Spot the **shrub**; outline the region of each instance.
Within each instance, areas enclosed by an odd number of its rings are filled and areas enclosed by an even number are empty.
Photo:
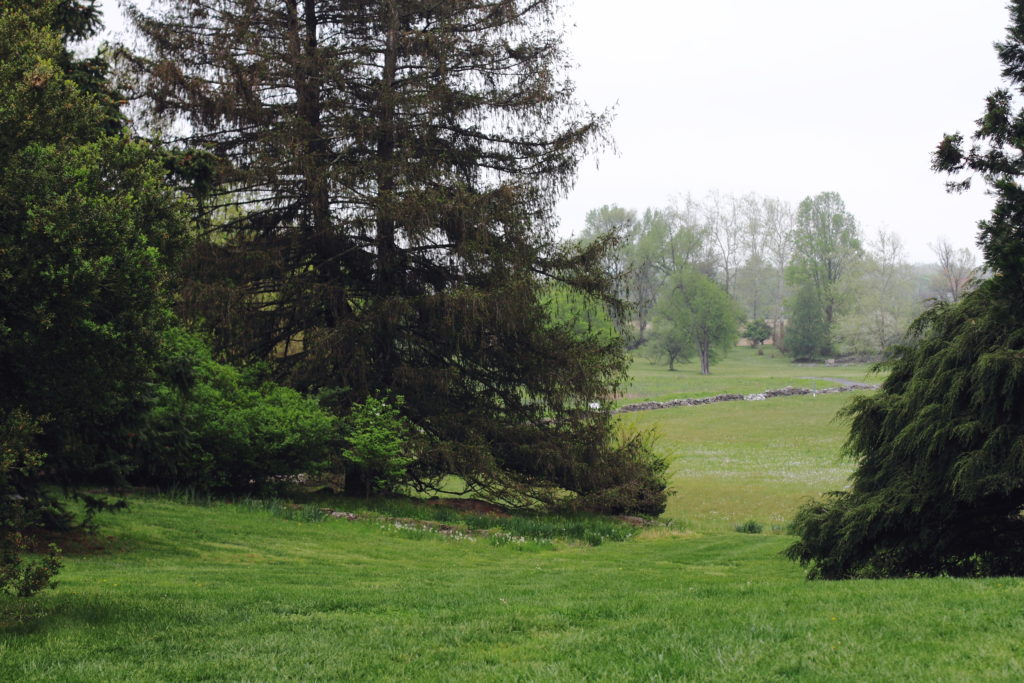
[[[755,520],[749,520],[739,525],[735,526],[735,531],[740,533],[757,534],[761,534],[763,531],[763,526]]]
[[[52,544],[48,555],[35,562],[26,562],[23,557],[28,548],[26,533],[41,524],[40,510],[52,504],[38,486],[39,472],[45,456],[32,448],[32,442],[40,430],[39,422],[19,409],[0,416],[0,592],[26,597],[53,585],[53,576],[60,570],[59,550]]]
[[[138,434],[136,480],[149,484],[191,486],[203,490],[257,491],[284,477],[323,469],[337,441],[337,421],[315,399],[261,378],[259,368],[241,369],[215,361],[207,345],[198,337],[181,329],[170,329],[163,337],[161,370],[163,381],[157,386],[144,433]]]
[[[346,447],[341,453],[346,475],[346,494],[360,493],[367,495],[375,491],[392,491],[403,482],[408,466],[416,459],[408,454],[408,448],[413,432],[413,425],[400,412],[405,400],[400,396],[392,398],[386,394],[380,397],[368,396],[363,402],[354,404],[350,412],[340,423]]]

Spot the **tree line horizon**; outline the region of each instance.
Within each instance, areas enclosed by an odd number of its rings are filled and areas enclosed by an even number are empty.
[[[585,243],[607,233],[621,235],[620,246],[609,255],[604,266],[616,276],[617,294],[632,304],[625,333],[631,335],[630,343],[657,361],[667,361],[670,367],[696,353],[706,371],[709,344],[700,345],[685,328],[693,328],[699,319],[676,280],[686,270],[691,287],[706,288],[705,277],[718,285],[734,301],[731,309],[723,298],[716,305],[719,329],[710,347],[722,352],[734,343],[737,335],[727,317],[753,323],[770,323],[770,337],[779,349],[805,361],[839,355],[881,357],[901,340],[911,321],[936,301],[956,302],[982,273],[969,249],[956,249],[943,237],[931,244],[936,263],[911,265],[898,235],[881,229],[871,238],[866,237],[836,191],[806,197],[796,208],[781,200],[750,193],[739,196],[712,191],[700,200],[688,195],[665,208],[637,211],[610,204],[589,211],[578,240]]]

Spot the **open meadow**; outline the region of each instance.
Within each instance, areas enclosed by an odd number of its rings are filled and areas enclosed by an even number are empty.
[[[825,491],[841,488],[853,467],[837,455],[845,438],[845,426],[833,418],[852,395],[845,393],[773,398],[765,401],[730,402],[626,414],[623,421],[638,428],[656,430],[659,454],[670,463],[670,482],[676,493],[669,501],[666,517],[681,518],[700,530],[730,530],[736,525],[753,519],[769,530],[781,531],[800,502]],[[727,393],[749,394],[788,386],[823,389],[847,382],[878,384],[883,379],[866,364],[827,366],[820,364],[795,364],[769,349],[761,357],[751,348],[737,347],[707,376],[702,376],[696,363],[683,364],[674,373],[641,358],[633,364],[633,382],[621,403],[710,396]]]
[[[34,681],[365,680],[689,680],[712,681],[765,680],[1019,680],[1024,677],[1020,579],[957,580],[948,578],[880,581],[808,582],[800,567],[779,555],[792,540],[783,530],[796,504],[811,494],[843,486],[850,467],[836,458],[844,429],[831,418],[850,393],[678,408],[628,415],[623,419],[659,430],[661,453],[670,459],[673,496],[663,522],[642,529],[604,524],[625,534],[563,532],[539,519],[517,527],[498,519],[485,537],[448,510],[442,527],[369,515],[354,521],[279,507],[211,502],[197,506],[160,498],[133,498],[130,512],[103,517],[98,551],[68,555],[57,590],[43,592],[19,612],[6,603],[0,635],[0,680]],[[639,369],[638,393],[661,398],[669,381],[698,386],[694,393],[776,388],[805,375],[864,380],[865,366],[809,369],[739,349],[703,380],[688,366],[666,379],[650,366]],[[764,525],[766,534],[737,533],[732,527],[751,518]]]

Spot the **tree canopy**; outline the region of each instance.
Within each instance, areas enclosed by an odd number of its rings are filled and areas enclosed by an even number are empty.
[[[55,30],[54,5],[31,7],[6,7],[0,17],[0,192],[0,387],[0,412],[9,415],[20,409],[37,418],[48,416],[39,444],[48,455],[47,469],[63,477],[108,479],[118,470],[147,383],[160,331],[169,315],[168,263],[184,240],[186,222],[183,204],[163,181],[161,157],[151,146],[120,133],[110,134],[108,104],[96,93],[86,91],[59,66],[68,59],[68,50]]]
[[[655,460],[614,437],[610,417],[585,406],[608,399],[627,368],[622,342],[550,324],[544,297],[552,281],[615,310],[609,276],[600,269],[605,240],[583,247],[561,246],[554,233],[554,202],[571,186],[582,154],[604,140],[607,118],[581,107],[566,76],[562,36],[553,27],[556,1],[494,0],[490,2],[283,2],[189,0],[150,12],[130,7],[129,14],[145,41],[145,51],[132,60],[144,100],[172,131],[176,122],[188,124],[180,145],[215,157],[211,191],[198,194],[199,223],[209,234],[190,258],[182,313],[209,323],[220,349],[235,359],[264,358],[274,363],[278,377],[303,390],[334,388],[339,412],[381,389],[404,398],[403,412],[431,438],[409,470],[415,485],[431,489],[456,474],[472,492],[513,502],[552,501],[572,492],[578,501],[595,500],[601,489],[644,490],[643,501],[622,499],[620,509],[659,511],[664,499]],[[619,464],[649,459],[647,474]]]
[[[794,233],[794,257],[788,275],[794,286],[811,288],[813,297],[821,308],[821,316],[824,321],[826,338],[822,353],[830,353],[832,348],[832,327],[842,302],[839,283],[853,262],[863,254],[861,240],[855,219],[846,209],[845,204],[839,194],[834,192],[824,192],[812,197],[807,197],[800,204],[796,213],[796,229]]]
[[[1018,101],[1024,90],[1024,0],[1010,3],[1011,22],[1006,39],[997,45],[1007,86],[991,93],[968,150],[961,134],[946,135],[933,157],[935,169],[953,174],[952,189],[965,188],[971,180],[959,174],[978,174],[996,199],[993,215],[979,224],[979,243],[993,276],[954,302],[938,304],[915,322],[909,339],[889,365],[891,372],[878,393],[857,398],[846,412],[853,424],[844,452],[857,462],[850,489],[802,508],[793,525],[801,539],[788,550],[790,556],[809,566],[813,577],[1022,574],[1024,570],[1024,317],[1024,142],[1024,111]]]
[[[699,358],[702,375],[710,374],[710,365],[736,342],[741,315],[738,307],[723,288],[692,268],[687,268],[672,276],[655,309],[655,331],[652,336],[651,346],[654,353],[668,358],[670,370],[677,358],[687,359],[693,352]]]

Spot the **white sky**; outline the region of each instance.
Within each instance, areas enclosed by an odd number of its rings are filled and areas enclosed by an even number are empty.
[[[944,235],[956,247],[973,247],[976,221],[988,214],[991,202],[979,188],[967,195],[946,195],[943,177],[930,171],[930,154],[945,132],[972,133],[986,94],[999,84],[999,65],[991,43],[1002,38],[1009,18],[1001,0],[660,0],[577,0],[569,3],[567,44],[578,67],[574,74],[580,97],[596,110],[618,105],[612,132],[618,150],[585,161],[575,190],[559,206],[565,236],[579,232],[587,210],[614,203],[639,210],[668,205],[673,195],[692,194],[699,198],[712,189],[739,194],[754,192],[795,203],[821,191],[838,191],[867,234],[883,228],[900,234],[912,261],[934,261],[927,244]],[[119,27],[115,0],[102,0],[110,27]]]
[[[613,132],[619,151],[584,165],[575,191],[560,206],[563,232],[578,232],[587,211],[609,202],[639,210],[666,205],[674,193],[701,196],[713,189],[740,194],[752,191],[795,203],[821,191],[838,191],[868,234],[882,227],[900,234],[912,261],[935,261],[927,244],[944,235],[956,247],[973,247],[977,220],[989,214],[992,202],[979,188],[967,195],[946,195],[943,177],[930,171],[930,154],[945,132],[972,133],[986,94],[999,84],[999,64],[991,43],[1003,38],[1008,19],[1003,0],[682,0],[574,0],[568,44],[579,67],[575,75],[579,96],[595,110],[618,104]]]

